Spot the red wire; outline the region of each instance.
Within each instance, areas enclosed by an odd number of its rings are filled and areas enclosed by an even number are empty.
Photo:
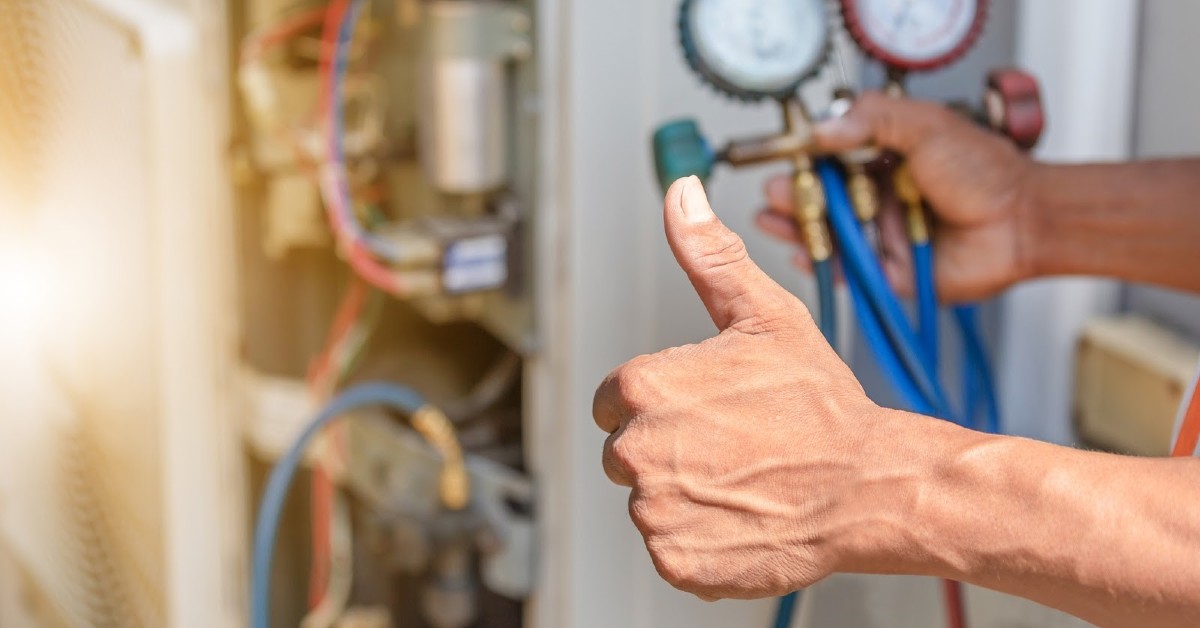
[[[369,292],[363,282],[356,279],[349,286],[336,312],[321,352],[310,366],[307,379],[310,389],[317,390],[328,379],[331,361],[337,349],[362,312]],[[323,390],[319,395],[322,399],[328,396],[328,392]]]
[[[311,9],[304,10],[289,16],[260,32],[255,33],[243,44],[241,52],[241,61],[244,65],[260,57],[269,50],[299,35],[305,31],[321,23],[326,15],[326,7],[316,7]]]
[[[312,561],[309,580],[309,608],[316,608],[322,601],[328,581],[331,558],[330,528],[332,516],[333,484],[327,473],[318,465],[312,477]],[[318,118],[325,126],[324,131],[331,146],[336,139],[333,135],[333,125],[330,116],[333,110],[332,71],[339,31],[348,9],[348,0],[332,0],[325,9],[320,51],[319,80],[321,97],[318,106]],[[334,320],[325,349],[313,366],[310,384],[317,395],[323,396],[331,387],[326,384],[330,375],[330,362],[346,326],[346,320],[357,307],[360,282],[355,281],[344,299]],[[340,194],[341,164],[333,164],[334,172],[339,176],[332,182],[318,178],[321,187],[333,186],[325,193],[327,215],[339,244],[350,240],[351,266],[361,275],[360,267],[375,279],[371,284],[388,283],[378,281],[376,270],[369,264],[355,263],[360,257],[353,252],[359,248],[346,233],[340,219],[341,201]]]
[[[309,369],[308,385],[316,403],[324,403],[335,386],[336,369],[333,364],[337,358],[341,348],[363,311],[369,291],[362,281],[355,279],[348,288],[341,301],[330,327],[324,347]],[[314,608],[321,603],[328,581],[332,558],[331,539],[332,512],[335,488],[332,479],[321,464],[317,464],[313,470],[311,493],[312,558],[309,580],[309,608]],[[334,445],[339,442],[334,432]]]
[[[963,585],[959,582],[953,580],[945,579],[942,582],[943,592],[946,610],[947,624],[948,628],[966,628],[964,597],[963,596]]]
[[[348,7],[348,0],[331,0],[325,10],[320,49],[319,88],[321,96],[319,104],[318,117],[321,121],[327,120],[331,107],[333,95],[331,86],[332,80],[332,66],[337,44],[338,32]]]
[[[333,177],[323,178],[320,182],[323,188],[327,187],[325,195],[327,216],[339,243],[345,250],[349,264],[356,273],[369,283],[391,294],[403,293],[403,286],[395,275],[372,256],[363,242],[346,226],[344,216],[350,215],[341,192],[341,186],[345,178],[344,165],[340,163],[331,163]],[[338,34],[348,9],[348,0],[332,0],[328,6],[322,37],[319,83],[322,96],[319,105],[319,119],[323,120],[331,157],[337,153],[333,149],[337,140],[333,132],[334,125],[331,117],[333,110],[333,99],[337,97],[332,91],[332,78],[333,66],[337,50]]]
[[[332,503],[334,498],[334,485],[328,474],[321,465],[317,463],[312,471],[310,492],[311,498],[312,555],[310,566],[308,604],[310,610],[318,607],[323,600],[328,582],[331,563],[332,563],[331,536]]]

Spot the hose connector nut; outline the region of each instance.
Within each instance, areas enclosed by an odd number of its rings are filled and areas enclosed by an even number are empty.
[[[412,427],[438,452],[442,459],[442,467],[439,479],[439,493],[443,504],[447,509],[456,511],[464,509],[468,504],[470,496],[470,484],[461,447],[453,425],[442,411],[435,406],[427,404],[414,413],[410,419]]]

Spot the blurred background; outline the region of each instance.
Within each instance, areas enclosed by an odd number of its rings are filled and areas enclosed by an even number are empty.
[[[404,407],[358,409],[308,446],[281,517],[270,587],[273,625],[486,627],[767,626],[773,601],[702,603],[660,581],[626,512],[626,491],[608,483],[599,465],[602,436],[590,419],[593,388],[610,369],[636,355],[707,338],[714,328],[665,244],[649,137],[668,118],[696,117],[715,141],[778,130],[778,113],[771,104],[744,105],[703,86],[678,53],[676,0],[354,0],[0,0],[0,626],[246,626],[253,523],[270,471],[333,394],[360,381],[385,381],[422,397]],[[1200,5],[1168,0],[992,1],[984,37],[960,63],[909,83],[918,98],[979,102],[988,70],[1017,65],[1039,77],[1048,122],[1037,155],[1063,163],[1193,154],[1200,148],[1200,81],[1194,73]],[[1103,280],[1067,278],[1022,285],[983,308],[1007,433],[1143,455],[1165,455],[1176,406],[1200,356],[1200,303],[1183,295]],[[836,575],[804,596],[796,626],[925,627],[944,620],[935,580]],[[714,206],[772,277],[807,300],[814,287],[788,263],[793,252],[753,230],[763,182],[781,165],[722,172],[709,187]],[[1081,622],[1003,595],[971,588],[966,604],[971,627],[1076,626]],[[804,88],[812,109],[823,110],[835,85],[880,86],[884,72],[837,32],[834,64]],[[879,403],[897,404],[848,318],[837,346]],[[454,494],[453,471],[470,480],[466,505]],[[947,371],[954,372],[958,348],[947,341]]]

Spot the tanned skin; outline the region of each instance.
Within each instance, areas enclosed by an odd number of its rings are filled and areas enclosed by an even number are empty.
[[[1014,437],[979,434],[936,419],[879,407],[868,399],[851,371],[822,337],[805,306],[750,261],[741,239],[716,219],[698,179],[677,181],[665,197],[664,218],[668,243],[711,315],[719,334],[702,342],[637,358],[611,372],[596,392],[593,418],[609,435],[603,450],[603,468],[612,481],[631,488],[629,510],[659,573],[672,585],[706,599],[768,597],[803,588],[835,572],[927,575],[955,579],[1028,598],[1103,626],[1199,626],[1200,607],[1200,460],[1135,458],[1081,451]],[[818,128],[819,142],[832,151],[873,144],[901,153],[936,214],[937,280],[942,297],[951,302],[990,297],[1021,280],[1059,274],[1094,274],[1200,292],[1200,161],[1169,161],[1119,165],[1057,166],[1036,164],[1006,142],[937,105],[866,94],[845,118]],[[910,290],[911,265],[899,212],[889,205],[881,218],[886,272],[900,291]],[[794,242],[787,180],[773,180],[767,186],[768,207],[758,218],[762,229]]]

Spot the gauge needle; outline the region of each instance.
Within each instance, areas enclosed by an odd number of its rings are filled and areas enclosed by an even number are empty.
[[[756,56],[762,59],[768,58],[774,53],[777,46],[768,44],[765,37],[765,30],[763,22],[763,14],[760,7],[757,7],[750,12],[751,26],[751,36],[754,43],[754,49]]]

